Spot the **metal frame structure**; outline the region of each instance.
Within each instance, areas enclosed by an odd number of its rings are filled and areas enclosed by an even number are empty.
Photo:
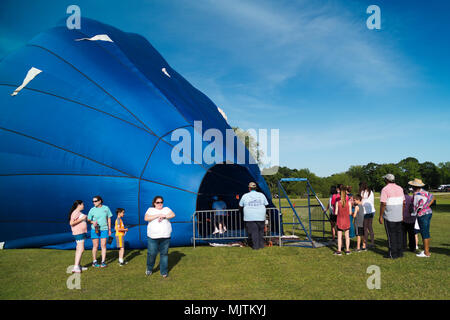
[[[192,241],[195,249],[196,242],[214,241],[217,242],[228,242],[232,240],[247,239],[248,235],[245,226],[241,212],[239,209],[228,209],[224,210],[206,210],[196,211],[193,215],[192,219],[193,225],[193,236]],[[276,208],[266,208],[266,230],[264,234],[264,239],[274,238],[278,238],[278,243],[281,247],[281,239],[282,233],[280,229],[281,227],[281,216],[280,211]],[[214,233],[215,224],[213,220],[217,218],[219,211],[223,217],[225,217],[227,231],[223,233]]]
[[[306,235],[307,240],[292,240],[284,239],[281,241],[288,243],[297,243],[295,244],[289,244],[292,246],[307,247],[311,247],[315,248],[316,246],[315,242],[312,235],[312,221],[318,221],[323,223],[322,228],[322,239],[326,238],[325,237],[325,221],[330,220],[326,212],[325,208],[322,203],[317,196],[307,178],[282,178],[277,182],[279,193],[279,203],[280,215],[282,215],[282,209],[286,209],[288,208],[292,210],[294,214],[292,223],[286,222],[282,222],[282,225],[292,225],[294,230],[295,226],[301,226]],[[291,201],[289,197],[282,184],[282,182],[306,182],[306,185],[308,204],[307,206],[296,206],[302,208],[308,208],[308,220],[309,228],[307,229],[301,220],[300,216],[297,212],[296,207]],[[314,196],[317,201],[322,209],[324,214],[325,219],[318,220],[316,219],[312,219],[311,212],[311,196]],[[281,199],[283,198],[283,194],[290,206],[282,206]]]

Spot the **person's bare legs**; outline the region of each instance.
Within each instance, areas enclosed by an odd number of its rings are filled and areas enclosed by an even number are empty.
[[[342,231],[338,230],[337,233],[338,246],[338,250],[336,251],[341,252],[342,244]]]
[[[119,250],[119,261],[123,261],[124,255],[124,247],[121,247]]]
[[[336,235],[336,224],[333,222],[331,222],[332,239],[334,241],[335,241]]]
[[[346,252],[348,252],[351,250],[349,249],[350,245],[349,230],[346,230],[345,233],[345,238]]]
[[[425,255],[430,256],[430,250],[429,252],[430,242],[430,238],[426,239],[423,240],[424,247],[424,251]]]
[[[106,248],[107,238],[102,238],[101,241],[101,250],[102,262],[105,262],[106,258]]]
[[[99,239],[92,239],[93,246],[92,249],[92,253],[93,261],[96,261],[97,259],[97,254],[99,242]]]
[[[75,262],[74,266],[80,266],[80,265],[82,254],[84,251],[84,240],[82,241],[77,241],[76,245]]]

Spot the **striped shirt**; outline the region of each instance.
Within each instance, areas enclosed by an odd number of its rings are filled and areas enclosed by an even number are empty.
[[[403,219],[403,204],[405,199],[403,189],[395,183],[389,183],[382,189],[380,198],[380,202],[385,202],[386,206],[384,213],[384,219],[385,219],[391,222],[401,222]]]

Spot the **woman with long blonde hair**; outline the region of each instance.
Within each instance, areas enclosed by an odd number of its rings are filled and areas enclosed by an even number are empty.
[[[342,234],[344,231],[345,237],[345,253],[350,255],[350,239],[349,235],[350,223],[350,215],[352,211],[352,204],[348,197],[346,188],[343,186],[340,190],[340,196],[336,204],[337,225],[338,249],[334,254],[337,255],[342,255],[341,251],[342,245]]]

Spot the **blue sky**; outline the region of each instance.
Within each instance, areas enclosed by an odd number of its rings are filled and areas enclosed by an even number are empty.
[[[67,17],[66,8],[73,3],[79,5],[82,15],[146,37],[174,68],[196,87],[206,94],[227,114],[230,125],[248,129],[280,129],[280,165],[292,168],[308,168],[319,176],[346,171],[350,165],[397,162],[409,156],[436,163],[450,160],[450,37],[449,1],[369,1],[239,0],[67,1],[1,1],[0,5],[0,57],[22,46],[36,34],[55,25],[58,20]],[[366,8],[373,3],[381,8],[381,30],[368,30]]]

